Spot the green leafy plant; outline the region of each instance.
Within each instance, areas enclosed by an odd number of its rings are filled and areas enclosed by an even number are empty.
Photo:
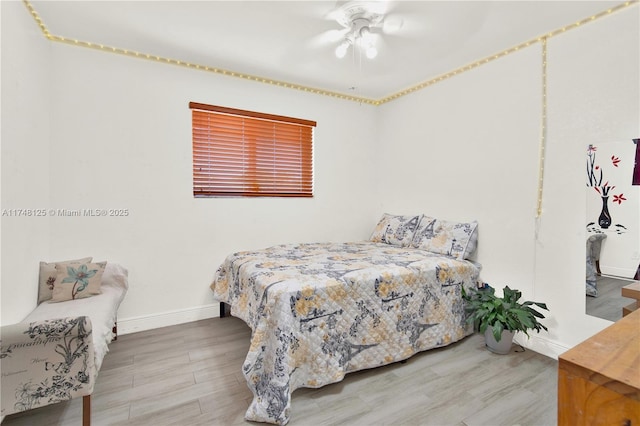
[[[468,313],[467,322],[478,322],[480,332],[484,333],[491,325],[494,338],[500,342],[502,330],[520,331],[529,336],[528,331],[535,330],[539,333],[541,329],[548,330],[538,319],[546,318],[543,314],[534,309],[532,305],[548,311],[547,304],[533,301],[518,302],[522,295],[520,291],[504,287],[502,297],[495,296],[495,288],[488,286],[467,291],[462,287],[462,296],[466,303],[465,309]]]

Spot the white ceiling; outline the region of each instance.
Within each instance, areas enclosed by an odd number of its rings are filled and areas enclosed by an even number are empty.
[[[568,25],[618,5],[619,1],[378,1],[378,7],[383,7],[401,28],[387,34],[377,33],[378,56],[371,61],[356,51],[339,60],[333,52],[340,41],[329,41],[325,32],[342,28],[329,16],[336,7],[344,6],[344,1],[49,1],[31,1],[32,6],[53,35],[135,51],[330,91],[373,99],[379,99]]]

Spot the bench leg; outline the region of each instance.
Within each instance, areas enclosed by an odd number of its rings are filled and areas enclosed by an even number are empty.
[[[91,422],[91,395],[87,395],[83,396],[83,409],[82,422],[83,426],[90,426]]]

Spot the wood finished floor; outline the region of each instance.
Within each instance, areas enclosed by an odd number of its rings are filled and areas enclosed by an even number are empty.
[[[598,290],[598,297],[586,296],[586,314],[609,320],[614,322],[622,318],[622,308],[635,301],[632,299],[621,296],[621,288],[634,282],[630,279],[625,279],[602,275],[596,277],[596,281]]]
[[[349,374],[343,381],[318,389],[298,389],[293,393],[290,425],[455,425],[459,426],[538,425],[556,425],[557,361],[531,351],[519,352],[516,344],[509,355],[496,355],[485,349],[483,337],[476,334],[450,346],[418,354],[405,362]],[[258,424],[243,419],[252,396],[240,371],[249,346],[250,330],[241,320],[230,317],[211,319],[121,336],[111,344],[95,386],[92,402],[92,425],[227,425]],[[79,426],[81,422],[81,398],[6,417],[2,426],[30,425],[60,425]]]

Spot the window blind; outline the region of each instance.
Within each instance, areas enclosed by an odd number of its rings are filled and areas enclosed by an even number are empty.
[[[193,192],[195,197],[226,196],[265,197],[313,197],[313,128],[317,124],[313,121],[190,102],[189,106],[192,110],[193,157]]]

